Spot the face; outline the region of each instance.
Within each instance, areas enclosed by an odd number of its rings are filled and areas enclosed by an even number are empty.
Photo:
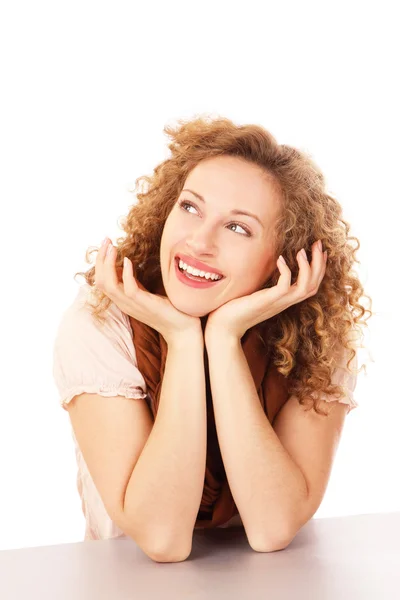
[[[161,270],[164,288],[171,303],[180,311],[193,316],[202,317],[233,299],[248,295],[260,289],[277,267],[272,235],[273,228],[280,209],[279,193],[273,179],[264,173],[260,168],[237,157],[219,156],[200,162],[188,175],[178,198],[165,223],[161,241],[160,254]],[[190,265],[190,258],[201,262],[203,271],[216,271],[224,277],[211,285],[199,283],[202,287],[192,287],[184,275],[180,278],[176,270],[176,257],[185,254]],[[234,210],[252,213],[256,218],[242,214],[233,214]],[[199,194],[204,200],[194,195]]]

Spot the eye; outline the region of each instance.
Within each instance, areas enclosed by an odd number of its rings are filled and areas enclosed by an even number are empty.
[[[248,229],[243,227],[243,226],[238,223],[235,222],[228,225],[228,227],[229,227],[233,226],[242,228],[245,232],[245,234],[249,236],[251,235]]]
[[[194,205],[188,202],[184,201],[183,200],[180,204],[180,205],[184,211],[188,212],[190,211],[185,211],[187,210],[183,207],[185,206],[189,206],[193,208],[195,208]]]
[[[245,226],[239,223],[235,222],[228,224],[228,228],[229,227],[233,226],[240,227],[245,231],[245,234],[241,234],[241,235],[245,235],[248,237],[252,237],[252,235],[249,229]],[[184,212],[190,212],[186,210],[185,206],[188,206],[196,209],[195,205],[190,202],[184,200],[179,203],[179,204],[182,210],[186,211]]]

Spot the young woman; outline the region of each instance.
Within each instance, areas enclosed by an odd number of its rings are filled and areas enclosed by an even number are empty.
[[[70,414],[78,464],[78,487],[87,524],[85,539],[130,536],[155,561],[182,561],[190,555],[194,528],[243,526],[252,549],[263,552],[285,548],[318,508],[323,498],[347,413],[357,405],[353,397],[358,369],[356,347],[367,310],[359,303],[364,290],[352,267],[356,253],[339,202],[326,191],[324,176],[308,155],[291,147],[279,144],[269,132],[257,125],[238,126],[228,119],[196,118],[164,129],[171,139],[171,156],[155,168],[124,222],[125,236],[114,245],[107,238],[97,253],[96,264],[84,275],[86,282],[61,320],[54,348],[54,375],[64,409]]]

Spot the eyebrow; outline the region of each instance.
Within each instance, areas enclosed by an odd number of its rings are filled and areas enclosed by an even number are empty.
[[[256,220],[262,226],[260,227],[264,227],[262,223],[258,217],[254,214],[249,212],[238,209],[232,209],[231,214],[240,215],[245,215],[250,217]],[[186,191],[191,193],[195,196],[200,200],[205,203],[205,201],[204,197],[197,193],[192,190],[186,188],[181,191]]]

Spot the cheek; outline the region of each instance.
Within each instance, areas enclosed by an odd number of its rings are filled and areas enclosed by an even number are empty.
[[[163,232],[161,237],[160,246],[160,251],[166,254],[169,252],[173,244],[173,235],[174,229],[171,225],[173,224],[167,220],[164,226]]]
[[[248,266],[242,266],[238,260],[237,267],[230,272],[235,281],[235,287],[240,290],[241,295],[245,295],[250,294],[259,289],[263,286],[267,277],[267,270],[271,271],[271,266],[267,267],[265,264],[261,264],[259,259],[254,258],[247,261]]]
[[[160,242],[160,260],[161,270],[164,271],[167,267],[167,263],[170,252],[169,248],[170,248],[168,236],[168,232],[164,227],[164,229]]]
[[[235,297],[239,297],[251,294],[257,289],[259,278],[257,274],[258,271],[255,267],[249,268],[242,266],[239,261],[236,264],[237,266],[231,269],[229,275],[230,279],[230,283],[234,292]]]
[[[187,226],[177,216],[171,214],[164,226],[163,234],[162,234],[160,250],[166,255],[170,255],[169,257],[165,256],[165,260],[169,260],[176,251],[181,250],[184,243],[189,233]]]
[[[160,243],[160,260],[162,269],[166,271],[169,269],[172,262],[173,257],[176,251],[181,247],[180,240],[182,236],[182,232],[176,227],[172,221],[167,221],[164,227]]]
[[[237,262],[237,266],[235,269],[235,276],[247,282],[252,281],[257,281],[260,276],[260,267],[257,263],[257,261],[246,260],[245,264],[242,264],[243,257],[238,258]]]

